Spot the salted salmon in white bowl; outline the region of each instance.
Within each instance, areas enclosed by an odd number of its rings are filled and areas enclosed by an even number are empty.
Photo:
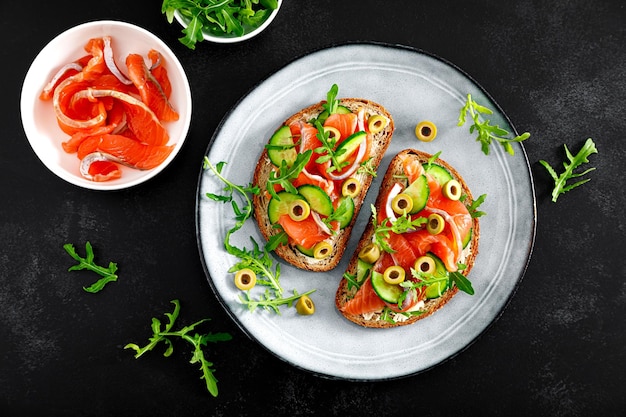
[[[77,186],[98,190],[118,190],[138,185],[160,173],[174,158],[183,146],[190,124],[192,103],[189,83],[181,64],[166,44],[147,30],[128,23],[116,21],[96,21],[80,25],[63,32],[46,45],[33,61],[24,81],[21,98],[21,114],[24,129],[31,146],[44,165],[59,177]]]

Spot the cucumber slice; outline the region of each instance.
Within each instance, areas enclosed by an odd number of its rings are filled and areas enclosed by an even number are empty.
[[[318,186],[309,184],[305,184],[297,188],[299,194],[306,199],[311,209],[324,216],[329,216],[333,213],[334,209],[330,198],[323,189]]]
[[[278,198],[274,197],[271,198],[268,204],[268,218],[272,224],[276,223],[279,219],[282,214],[288,214],[289,208],[289,204],[293,201],[301,198],[301,196],[284,191],[280,191],[282,192],[277,193]]]
[[[358,258],[357,263],[356,280],[360,283],[364,281],[365,278],[369,275],[369,271],[372,269],[373,265],[366,262]]]
[[[276,130],[276,131],[269,140],[268,153],[268,157],[275,166],[281,166],[282,161],[286,161],[287,166],[292,166],[297,157],[297,153],[289,126],[285,125]]]
[[[303,254],[310,257],[314,257],[314,247],[308,249],[300,245],[296,245],[296,248]]]
[[[335,151],[338,155],[337,160],[340,164],[346,161],[358,148],[361,144],[367,137],[367,133],[363,131],[360,131],[353,134],[341,142],[337,147]]]
[[[425,295],[427,299],[431,299],[440,297],[447,289],[449,285],[449,280],[434,283],[430,285],[426,288]],[[430,256],[435,262],[435,272],[433,275],[436,277],[442,277],[447,276],[447,271],[444,264],[439,257],[428,251],[425,256]]]
[[[414,214],[424,209],[427,203],[430,191],[427,178],[425,175],[421,175],[407,187],[404,191],[404,193],[410,196],[413,202],[413,207],[410,212],[410,214]]]
[[[318,115],[317,120],[323,125],[327,118],[328,118],[329,114],[327,110],[324,110],[323,112]],[[351,110],[344,106],[340,105],[337,108],[336,113],[345,114],[352,113]]]
[[[347,196],[340,198],[338,208],[336,212],[341,211],[341,215],[335,218],[339,223],[340,229],[343,229],[349,225],[354,215],[355,210],[355,206],[354,201],[351,197]]]
[[[466,235],[462,240],[462,245],[465,249],[470,242],[473,234],[473,228],[470,228],[469,232]]]
[[[436,164],[425,164],[424,167],[425,172],[430,175],[442,186],[450,180],[454,179],[450,172],[444,167],[440,165]]]
[[[382,274],[376,271],[372,271],[371,276],[371,283],[373,288],[376,293],[383,301],[394,304],[397,304],[401,295],[402,295],[404,291],[402,287],[398,284],[390,284],[385,281]]]

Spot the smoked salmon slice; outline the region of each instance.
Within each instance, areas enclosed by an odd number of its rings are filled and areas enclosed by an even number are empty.
[[[381,311],[386,305],[386,303],[378,297],[373,288],[369,276],[357,291],[353,298],[346,302],[342,307],[343,313],[351,315],[359,315]]]
[[[138,90],[142,100],[157,116],[159,120],[166,121],[176,121],[179,117],[178,113],[174,110],[161,86],[146,66],[143,57],[137,54],[129,54],[125,61],[129,71],[129,76],[135,86]]]
[[[173,145],[165,146],[148,145],[121,135],[106,134],[96,138],[91,146],[95,146],[95,150],[113,158],[113,159],[131,167],[143,170],[155,168],[167,159],[173,149]]]
[[[314,245],[327,238],[329,235],[321,230],[313,218],[312,215],[301,221],[294,221],[287,213],[279,217],[278,222],[293,242],[307,249],[311,249]]]

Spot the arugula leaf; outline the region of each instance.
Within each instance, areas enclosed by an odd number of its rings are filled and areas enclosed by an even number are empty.
[[[466,121],[466,116],[468,111],[474,123],[470,127],[470,133],[478,132],[476,141],[480,142],[482,151],[485,155],[489,155],[490,146],[493,139],[500,144],[510,155],[514,155],[514,150],[511,144],[515,142],[522,142],[530,137],[530,133],[526,132],[513,138],[506,138],[510,133],[497,125],[490,125],[487,119],[482,122],[479,120],[480,114],[493,114],[492,110],[479,104],[471,98],[471,94],[467,94],[467,99],[459,114],[458,126],[463,126]]]
[[[565,162],[563,164],[565,169],[559,176],[546,160],[538,161],[543,165],[554,180],[554,187],[552,193],[552,201],[556,202],[559,195],[569,191],[589,181],[589,178],[581,180],[567,186],[567,181],[571,179],[578,178],[594,170],[594,166],[582,172],[574,173],[574,170],[584,163],[589,163],[588,157],[592,154],[599,153],[592,139],[588,138],[581,149],[574,157],[565,144],[564,147],[569,163]]]
[[[331,88],[327,93],[327,99],[326,103],[322,104],[322,107],[327,110],[329,115],[336,113],[340,101],[336,98],[338,94],[338,84],[333,84]]]
[[[471,283],[464,275],[459,272],[452,272],[448,275],[460,290],[470,295],[474,295],[474,290]]]
[[[298,194],[296,187],[292,184],[291,180],[296,179],[309,161],[312,154],[312,150],[308,150],[303,153],[298,153],[294,162],[290,167],[285,160],[282,161],[278,173],[271,171],[266,185],[266,189],[270,195],[279,198],[275,190],[274,185],[276,184],[282,187],[286,191],[294,194]]]
[[[171,24],[175,17],[175,12],[178,11],[189,24],[181,31],[185,35],[178,40],[193,51],[197,42],[201,42],[203,38],[203,30],[217,36],[231,35],[242,36],[248,31],[258,28],[278,6],[277,0],[162,0],[161,12],[166,16],[167,21]]]
[[[373,166],[373,157],[371,157],[366,160],[360,163],[356,173],[359,174],[371,175],[373,178],[377,178],[377,173]]]
[[[99,266],[94,263],[94,254],[92,246],[88,240],[85,245],[86,253],[85,259],[78,255],[73,245],[69,243],[62,246],[70,256],[78,262],[78,264],[70,267],[68,271],[82,270],[86,269],[98,274],[103,277],[88,287],[82,287],[87,292],[96,293],[102,290],[107,283],[116,281],[118,277],[115,273],[117,270],[117,264],[110,261],[108,268],[106,268]]]
[[[203,349],[209,342],[216,343],[233,339],[229,333],[208,333],[204,334],[192,333],[197,326],[210,320],[211,319],[203,319],[185,327],[177,331],[172,330],[180,311],[180,304],[179,300],[172,300],[174,307],[174,312],[165,314],[169,321],[162,331],[161,321],[156,318],[152,319],[151,327],[153,334],[149,339],[149,343],[143,347],[141,347],[134,343],[129,343],[124,346],[124,349],[133,349],[136,353],[134,358],[138,358],[155,347],[162,342],[167,346],[163,356],[168,357],[173,353],[173,344],[170,338],[178,338],[186,341],[194,347],[190,363],[195,364],[199,363],[202,374],[201,379],[205,380],[207,390],[216,398],[218,394],[217,380],[214,375],[215,369],[213,369],[214,364],[206,359]]]
[[[320,122],[316,120],[315,125],[318,131],[316,136],[323,145],[313,150],[316,154],[323,154],[314,161],[320,165],[331,160],[331,165],[327,168],[327,172],[331,172],[336,170],[339,171],[350,163],[347,161],[340,163],[337,157],[346,152],[346,148],[343,148],[338,151],[336,150],[337,140],[334,138],[330,138],[330,133],[325,131]]]
[[[249,292],[245,292],[238,297],[242,303],[247,306],[250,311],[253,311],[257,308],[262,308],[280,315],[280,311],[279,307],[282,305],[287,305],[288,307],[292,307],[293,303],[297,301],[302,295],[310,295],[317,290],[310,290],[300,295],[294,288],[292,296],[284,297],[274,297],[267,288],[264,294],[255,299],[250,296]]]
[[[468,211],[471,217],[474,218],[480,217],[486,215],[486,213],[478,210],[478,207],[483,203],[486,198],[487,194],[482,194],[471,204],[467,206]]]

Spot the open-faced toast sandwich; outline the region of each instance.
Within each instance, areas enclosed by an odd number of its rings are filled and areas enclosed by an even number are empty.
[[[365,99],[351,98],[336,99],[338,88],[334,84],[327,96],[327,100],[310,106],[289,117],[274,133],[260,156],[254,172],[253,183],[262,190],[254,196],[254,215],[261,233],[270,243],[276,254],[290,264],[302,269],[313,271],[328,271],[336,266],[344,253],[353,225],[380,162],[391,141],[394,128],[392,117],[382,105]]]
[[[415,150],[409,149],[401,152],[393,158],[383,179],[372,213],[371,221],[366,227],[336,292],[336,307],[345,318],[361,326],[376,328],[386,328],[411,324],[432,314],[446,304],[460,289],[473,295],[472,285],[466,277],[472,268],[478,251],[479,229],[478,217],[472,214],[473,197],[461,175],[449,164],[437,157]]]

